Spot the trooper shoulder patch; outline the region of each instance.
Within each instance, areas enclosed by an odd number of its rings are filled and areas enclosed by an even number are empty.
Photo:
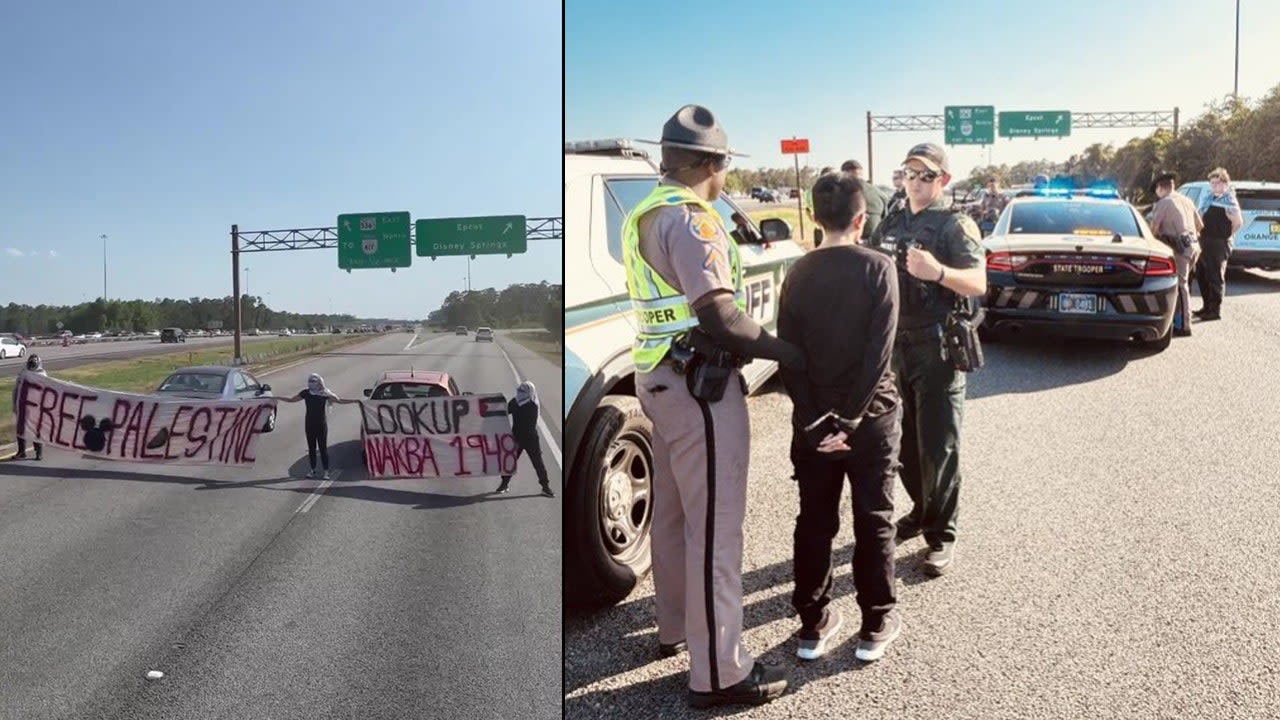
[[[954,216],[965,235],[976,243],[981,243],[981,232],[971,217],[963,213],[956,213]]]
[[[720,237],[720,229],[718,223],[707,213],[703,212],[691,213],[688,223],[688,228],[691,235],[703,242],[711,242]]]

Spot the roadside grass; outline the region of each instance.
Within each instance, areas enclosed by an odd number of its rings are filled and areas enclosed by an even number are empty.
[[[560,338],[545,330],[534,330],[508,333],[506,336],[519,344],[543,357],[556,366],[563,368],[563,346]]]
[[[90,364],[56,372],[56,378],[87,386],[124,392],[149,393],[171,372],[180,367],[199,365],[230,365],[233,358],[233,346],[227,346],[215,349],[185,352],[180,351],[130,360],[121,360]],[[242,346],[249,370],[258,372],[287,364],[304,357],[366,341],[379,336],[367,334],[305,336],[269,341]],[[12,396],[17,378],[0,378],[0,446],[16,440]]]
[[[804,232],[801,236],[800,227],[800,211],[793,207],[779,207],[752,211],[747,214],[758,224],[762,219],[777,218],[787,221],[791,226],[794,240],[807,251],[814,248],[813,232],[816,226],[807,216],[804,221]]]

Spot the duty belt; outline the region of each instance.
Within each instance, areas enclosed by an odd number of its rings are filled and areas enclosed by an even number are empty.
[[[941,323],[934,323],[923,327],[907,329],[899,329],[896,334],[896,343],[912,344],[933,341],[939,341],[943,335]]]

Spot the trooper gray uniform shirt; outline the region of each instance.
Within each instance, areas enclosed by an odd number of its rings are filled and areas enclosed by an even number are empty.
[[[734,686],[749,675],[756,661],[741,644],[742,622],[741,569],[750,433],[743,383],[730,381],[720,402],[699,401],[688,392],[685,377],[677,374],[667,360],[648,373],[637,374],[637,394],[644,412],[653,422],[654,465],[651,537],[659,642],[667,644],[688,641],[690,667],[689,688],[702,693]],[[709,291],[734,289],[727,244],[731,242],[719,217],[711,218],[697,205],[658,206],[638,222],[640,253],[665,281],[682,292],[691,303]],[[664,179],[666,185],[681,186],[678,182]]]

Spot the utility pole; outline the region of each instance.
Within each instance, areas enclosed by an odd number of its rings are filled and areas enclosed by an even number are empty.
[[[107,242],[108,236],[105,234],[101,234],[100,238],[103,242],[103,295],[104,305],[107,300]]]
[[[1240,0],[1236,0],[1235,56],[1235,64],[1233,88],[1233,99],[1237,104],[1239,100],[1238,91],[1239,57],[1240,10]]]

